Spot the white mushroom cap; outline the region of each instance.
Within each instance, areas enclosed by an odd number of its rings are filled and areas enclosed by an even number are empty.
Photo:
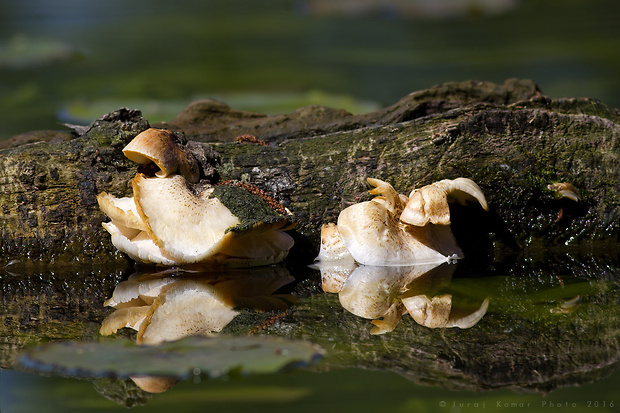
[[[270,224],[259,223],[244,231],[231,231],[242,222],[217,198],[210,198],[213,188],[205,188],[197,194],[192,191],[182,177],[177,175],[165,178],[147,178],[139,173],[133,180],[134,196],[138,211],[147,225],[147,231],[150,237],[160,249],[173,258],[175,262],[187,264],[209,261],[217,263],[227,262],[233,265],[261,265],[274,263],[283,259],[293,244],[293,238],[278,229],[286,225],[286,218]]]
[[[348,259],[353,260],[350,253],[344,244],[337,227],[336,223],[329,223],[321,226],[321,241],[319,253],[315,260],[320,261],[328,261]]]
[[[235,235],[231,232],[225,232],[229,228],[237,225],[241,222],[216,198],[209,198],[210,190],[208,189],[196,196],[188,187],[184,178],[178,175],[165,178],[148,178],[139,173],[132,181],[135,200],[140,214],[147,225],[147,232],[158,246],[180,262],[198,262],[218,252],[224,242]]]
[[[346,247],[357,262],[367,265],[407,266],[411,265],[448,262],[456,258],[462,257],[462,252],[457,245],[449,227],[434,225],[429,225],[422,227],[410,226],[399,221],[383,204],[372,201],[352,205],[341,212],[338,219],[338,230]]]
[[[142,164],[146,164],[153,161],[161,170],[155,174],[159,177],[166,177],[178,171],[190,182],[197,182],[200,177],[198,163],[194,157],[181,149],[175,142],[173,132],[162,129],[150,128],[137,135],[123,150],[124,155],[132,161]]]
[[[142,173],[133,178],[134,198],[116,198],[105,193],[99,194],[98,199],[101,208],[113,221],[101,224],[111,234],[112,244],[136,261],[169,266],[200,263],[209,265],[246,266],[268,265],[282,261],[294,243],[293,237],[280,230],[288,224],[289,216],[273,214],[266,223],[255,219],[245,220],[246,227],[238,229],[241,222],[217,197],[211,197],[213,187],[191,188],[183,177],[176,175],[165,178],[147,178]]]
[[[97,197],[97,201],[102,212],[104,212],[112,221],[116,225],[121,225],[128,228],[142,230],[146,230],[146,225],[139,214],[133,197],[129,197],[117,198],[105,192],[101,192]]]
[[[474,201],[479,202],[483,209],[488,210],[488,206],[483,193],[477,184],[472,180],[465,178],[458,178],[454,180],[443,180],[412,191],[409,196],[409,200],[400,217],[401,221],[410,225],[421,226],[431,223],[441,225],[450,225],[450,213],[448,203],[456,201],[463,204]]]
[[[232,309],[234,304],[232,298],[213,286],[195,281],[187,280],[177,281],[164,295],[157,298],[150,309],[150,313],[138,332],[137,343],[142,344],[152,345],[167,341],[174,341],[187,336],[196,335],[208,335],[222,330],[239,312]]]
[[[134,261],[146,263],[153,263],[170,266],[179,264],[179,262],[161,249],[146,232],[128,228],[108,222],[101,225],[111,234],[112,244],[119,250],[127,254]]]

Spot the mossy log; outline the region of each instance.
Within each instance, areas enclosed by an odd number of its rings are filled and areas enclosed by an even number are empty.
[[[533,82],[511,79],[502,85],[479,82],[449,83],[409,95],[384,110],[362,115],[353,115],[341,110],[310,106],[285,115],[268,116],[234,110],[222,103],[208,100],[193,103],[172,121],[157,126],[183,133],[193,150],[216,168],[207,174],[210,181],[240,179],[265,190],[297,215],[296,249],[291,256],[306,261],[317,252],[320,225],[336,219],[339,210],[368,196],[367,176],[386,180],[403,193],[436,180],[463,176],[475,180],[485,192],[492,211],[485,213],[478,209],[454,210],[453,229],[465,252],[482,250],[486,254],[498,247],[522,248],[527,246],[604,243],[617,246],[620,228],[620,113],[593,99],[552,99],[544,96]],[[0,151],[0,249],[3,261],[123,263],[127,259],[115,250],[100,223],[106,218],[97,208],[95,195],[103,190],[119,196],[131,194],[130,181],[138,167],[121,155],[124,144],[150,125],[137,110],[121,109],[73,132],[27,134],[10,142],[14,146]],[[580,192],[580,202],[559,198],[547,186],[555,182],[571,182]],[[235,137],[248,133],[268,142],[268,146],[235,142]],[[458,217],[462,212],[471,215],[460,228]],[[18,145],[34,140],[35,135],[48,140]]]

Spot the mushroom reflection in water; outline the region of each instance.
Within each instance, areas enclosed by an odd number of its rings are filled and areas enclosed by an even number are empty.
[[[210,336],[219,332],[238,315],[241,308],[247,308],[258,311],[283,310],[296,300],[293,296],[286,294],[273,294],[276,290],[290,283],[294,280],[283,267],[274,267],[232,270],[220,273],[209,273],[171,270],[153,274],[133,274],[129,279],[118,284],[110,298],[104,304],[116,309],[102,323],[100,330],[101,335],[115,334],[119,329],[127,327],[137,331],[136,342],[141,345],[156,345],[165,341],[175,341],[187,336],[198,335]],[[176,379],[167,377],[137,377],[134,381],[143,389],[150,392],[160,392],[166,390],[176,383]]]
[[[343,266],[334,266],[335,262],[322,262],[317,265],[321,271],[324,291],[338,293],[340,302],[346,310],[362,318],[371,319],[374,326],[371,330],[370,334],[383,334],[394,330],[404,314],[409,314],[418,324],[431,328],[448,327],[470,328],[479,322],[487,311],[489,302],[487,297],[478,307],[462,306],[454,306],[451,294],[439,294],[449,284],[456,265],[445,263],[440,265],[430,264],[414,266],[352,266],[347,275]]]
[[[348,207],[340,213],[336,224],[327,224],[322,228],[320,252],[316,260],[325,261],[353,259],[360,264],[379,266],[407,266],[423,264],[438,264],[464,257],[450,229],[450,213],[448,203],[453,202],[477,202],[488,211],[486,200],[481,190],[472,180],[465,178],[458,178],[454,180],[445,180],[413,190],[408,196],[400,194],[388,183],[377,179],[369,178],[368,182],[375,188],[368,192],[377,196],[369,201],[358,203]]]
[[[200,175],[193,157],[176,146],[171,132],[151,129],[137,136],[125,149],[124,153],[131,159],[141,163],[154,161],[161,169],[152,177],[139,172],[132,180],[133,197],[117,198],[105,192],[100,193],[97,197],[100,208],[112,221],[101,224],[110,234],[114,246],[138,262],[151,263],[168,266],[195,264],[237,267],[249,267],[278,263],[285,258],[293,244],[293,238],[284,231],[292,227],[292,214],[261,191],[248,185],[212,185],[202,182],[197,182]]]

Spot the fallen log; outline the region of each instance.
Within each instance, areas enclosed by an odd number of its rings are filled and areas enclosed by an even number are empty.
[[[341,110],[310,106],[288,114],[271,116],[234,110],[222,103],[208,100],[192,103],[172,121],[158,125],[182,134],[203,163],[203,179],[213,182],[232,179],[247,182],[266,191],[296,214],[298,223],[295,235],[297,242],[290,259],[308,262],[317,253],[320,225],[335,220],[341,209],[368,196],[367,176],[389,181],[400,193],[445,178],[468,177],[477,182],[486,195],[491,211],[487,213],[477,208],[454,208],[453,231],[465,253],[489,256],[508,249],[548,247],[562,245],[589,246],[617,246],[620,229],[620,113],[595,99],[551,98],[544,96],[533,82],[510,79],[501,85],[481,82],[449,83],[408,95],[390,107],[365,115],[353,115]],[[138,167],[122,155],[122,148],[136,135],[150,126],[137,110],[123,109],[107,114],[87,127],[68,132],[27,134],[9,141],[14,146],[0,150],[0,247],[3,265],[16,260],[40,263],[126,263],[128,258],[116,251],[100,224],[106,219],[97,206],[95,195],[103,190],[118,196],[131,194],[130,181]],[[554,183],[571,183],[578,191],[577,201],[563,196]],[[251,134],[269,145],[234,141],[237,136]],[[32,143],[33,136],[46,139]]]

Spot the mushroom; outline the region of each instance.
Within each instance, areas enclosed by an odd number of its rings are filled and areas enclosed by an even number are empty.
[[[346,247],[335,223],[329,223],[322,226],[321,231],[321,240],[319,254],[316,259],[321,262],[335,261],[340,260],[351,260],[353,259],[350,252]]]
[[[137,135],[123,150],[123,154],[131,160],[140,164],[147,164],[153,161],[160,169],[155,175],[159,177],[166,177],[173,174],[178,170],[189,182],[196,183],[200,178],[200,171],[198,163],[192,154],[180,148],[177,143],[173,132],[163,129],[150,128]]]
[[[488,206],[485,197],[478,185],[472,180],[465,178],[458,178],[454,180],[446,179],[423,187],[419,189],[413,189],[409,196],[409,199],[400,217],[401,221],[408,224],[418,226],[423,226],[429,223],[441,225],[450,225],[450,214],[448,202],[458,202],[462,204],[478,201],[483,208],[488,211]]]
[[[211,186],[191,186],[181,175],[174,175],[164,178],[153,177],[137,174],[132,181],[134,193],[133,203],[127,198],[115,198],[105,193],[98,195],[99,207],[113,220],[102,225],[111,234],[113,244],[136,261],[170,266],[195,263],[235,266],[255,266],[275,263],[284,259],[293,244],[293,238],[281,230],[289,226],[290,215],[281,215],[259,198],[238,187],[229,187],[219,190]],[[235,205],[235,197],[251,197],[238,201],[246,208],[255,208],[240,216],[242,209]],[[222,196],[237,215],[221,201]]]
[[[378,266],[408,266],[422,264],[437,264],[454,260],[463,256],[450,229],[450,216],[448,202],[461,202],[478,201],[484,209],[489,209],[481,189],[472,181],[465,178],[458,178],[454,180],[444,180],[412,191],[409,197],[398,193],[389,183],[368,177],[368,182],[374,187],[369,193],[379,195],[371,200],[352,205],[342,211],[338,218],[337,224],[326,224],[321,229],[321,246],[318,260],[325,261],[348,258],[349,253],[359,264]]]

